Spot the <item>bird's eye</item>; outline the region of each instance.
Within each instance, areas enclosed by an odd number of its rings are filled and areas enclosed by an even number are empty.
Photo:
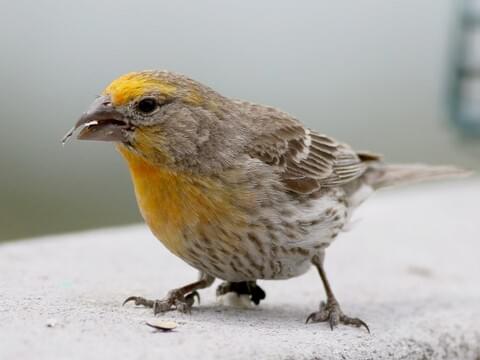
[[[158,105],[157,101],[153,98],[144,98],[146,99],[142,99],[137,105],[137,109],[141,112],[145,114],[147,114],[151,113],[155,110],[157,109]]]

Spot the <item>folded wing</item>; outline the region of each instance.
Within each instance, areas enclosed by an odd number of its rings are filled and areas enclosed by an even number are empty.
[[[361,176],[366,170],[368,161],[378,160],[378,156],[371,154],[361,155],[352,150],[349,146],[342,144],[327,136],[308,129],[292,118],[282,117],[263,118],[257,120],[262,122],[263,126],[259,127],[257,135],[248,147],[249,155],[277,168],[281,175],[283,181],[289,190],[300,193],[310,193],[322,187],[329,187],[345,184]]]

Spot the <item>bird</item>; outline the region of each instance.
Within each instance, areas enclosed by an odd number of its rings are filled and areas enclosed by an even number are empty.
[[[303,275],[313,266],[317,269],[326,294],[326,301],[321,301],[319,309],[307,316],[306,323],[326,322],[333,329],[340,324],[369,328],[365,320],[345,315],[327,277],[324,264],[326,249],[349,224],[354,211],[375,191],[387,187],[427,180],[466,175],[467,171],[453,166],[413,164],[388,164],[380,155],[367,151],[356,151],[347,144],[305,126],[296,118],[276,108],[227,97],[207,86],[186,76],[165,70],[145,70],[125,74],[111,82],[80,117],[74,126],[64,137],[63,144],[77,131],[76,139],[113,142],[129,168],[140,213],[153,234],[172,253],[200,272],[198,280],[170,291],[162,299],[147,299],[141,296],[130,296],[124,301],[151,308],[155,314],[174,310],[190,312],[200,289],[209,288],[217,278],[224,282],[217,288],[217,296],[232,292],[246,296],[257,305],[267,294],[257,285],[258,280],[287,279]]]

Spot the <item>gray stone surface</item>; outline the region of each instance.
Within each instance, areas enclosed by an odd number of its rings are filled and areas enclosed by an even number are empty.
[[[342,326],[332,332],[326,324],[304,324],[305,317],[315,309],[324,296],[321,284],[314,269],[302,277],[286,281],[264,281],[260,283],[267,292],[267,299],[259,307],[243,310],[220,306],[215,303],[214,288],[202,291],[202,304],[189,315],[169,313],[161,317],[178,322],[178,329],[169,333],[157,332],[146,326],[145,321],[153,317],[149,309],[121,306],[122,299],[134,293],[159,298],[170,289],[196,278],[196,272],[164,249],[143,226],[114,228],[0,245],[0,359],[261,359],[480,359],[480,233],[479,216],[480,184],[479,180],[430,185],[381,193],[369,200],[357,214],[354,229],[340,237],[327,252],[327,269],[338,298],[348,314],[361,317],[368,322],[372,331],[370,335],[364,330]]]

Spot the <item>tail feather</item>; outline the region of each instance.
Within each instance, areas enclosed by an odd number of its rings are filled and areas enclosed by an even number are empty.
[[[390,165],[384,164],[377,164],[376,166],[372,166],[366,175],[366,182],[375,189],[393,186],[402,185],[432,180],[436,180],[454,177],[465,177],[471,175],[471,171],[452,166],[434,166],[422,164],[394,164]]]

